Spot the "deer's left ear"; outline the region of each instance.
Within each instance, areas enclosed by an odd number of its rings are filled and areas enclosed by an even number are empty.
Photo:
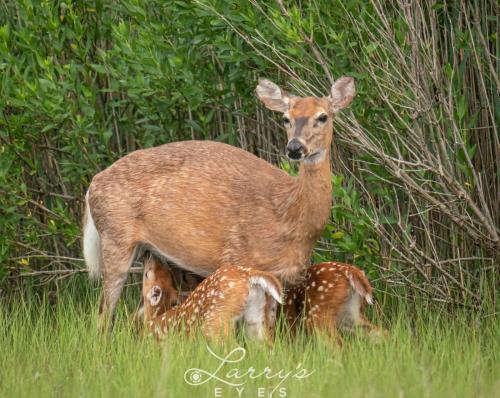
[[[330,107],[332,112],[336,112],[348,106],[352,101],[356,93],[354,78],[345,76],[343,76],[333,83],[330,94],[328,98],[330,102]]]
[[[256,93],[258,97],[264,104],[268,109],[284,113],[289,109],[290,102],[291,96],[287,92],[283,90],[277,85],[269,80],[265,79],[259,79],[259,83],[256,89]]]
[[[157,306],[159,303],[163,295],[162,290],[159,286],[153,286],[151,289],[149,297],[150,304],[153,306]]]

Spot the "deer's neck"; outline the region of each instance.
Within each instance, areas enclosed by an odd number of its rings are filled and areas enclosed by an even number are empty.
[[[283,193],[281,207],[281,215],[283,222],[290,226],[291,230],[295,234],[294,238],[299,240],[315,242],[321,233],[329,217],[331,206],[331,188],[330,154],[328,150],[322,161],[317,163],[308,163],[302,162],[299,168],[298,176],[288,192]]]

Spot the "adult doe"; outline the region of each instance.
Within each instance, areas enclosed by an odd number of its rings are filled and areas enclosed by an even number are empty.
[[[87,192],[84,226],[84,256],[91,277],[96,277],[103,271],[104,286],[100,312],[102,327],[113,313],[131,264],[139,249],[145,248],[169,260],[181,268],[203,276],[209,275],[221,266],[234,264],[252,267],[272,273],[285,282],[295,282],[309,260],[311,252],[329,217],[331,204],[330,152],[332,137],[332,118],[341,109],[349,105],[355,95],[354,79],[343,76],[334,83],[328,97],[300,97],[292,96],[268,80],[260,80],[256,90],[257,96],[269,109],[281,112],[288,137],[286,151],[289,158],[300,162],[298,177],[290,176],[278,168],[241,149],[221,143],[209,141],[190,141],[176,142],[130,153],[94,177]]]

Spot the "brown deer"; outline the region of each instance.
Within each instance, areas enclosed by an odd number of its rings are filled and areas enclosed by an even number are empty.
[[[372,288],[363,271],[352,265],[334,262],[326,262],[307,267],[305,278],[301,283],[293,287],[287,292],[283,308],[287,323],[293,335],[300,324],[304,321],[307,332],[322,331],[336,338],[341,344],[341,339],[337,332],[338,329],[351,332],[362,330],[369,335],[377,337],[387,333],[370,323],[364,314],[365,304],[373,304]]]
[[[200,328],[205,337],[216,340],[222,337],[228,337],[234,329],[236,323],[243,323],[247,335],[251,338],[257,340],[270,340],[276,316],[277,304],[281,302],[281,285],[277,278],[269,273],[253,269],[236,266],[222,266],[200,283],[182,304],[173,307],[178,298],[178,293],[174,286],[171,274],[158,260],[151,256],[145,263],[143,283],[144,323],[146,328],[160,340],[169,330],[182,330],[189,334],[193,328]]]
[[[354,79],[343,76],[334,83],[328,97],[294,97],[267,80],[261,80],[256,90],[258,98],[270,109],[281,112],[288,137],[286,151],[289,158],[300,162],[298,177],[294,177],[248,152],[222,143],[209,141],[190,141],[176,142],[130,153],[94,177],[87,192],[83,237],[84,256],[91,277],[95,278],[103,271],[103,295],[100,308],[100,326],[112,325],[106,321],[113,313],[132,262],[139,251],[145,248],[169,260],[180,268],[204,277],[209,275],[221,266],[235,264],[252,267],[272,273],[283,281],[293,283],[308,263],[314,244],[324,228],[330,213],[331,200],[330,150],[332,138],[332,118],[339,110],[349,105],[355,95]]]

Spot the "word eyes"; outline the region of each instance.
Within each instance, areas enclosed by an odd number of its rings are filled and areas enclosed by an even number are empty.
[[[282,121],[284,125],[289,125],[290,123],[290,119],[287,117],[283,117]]]

